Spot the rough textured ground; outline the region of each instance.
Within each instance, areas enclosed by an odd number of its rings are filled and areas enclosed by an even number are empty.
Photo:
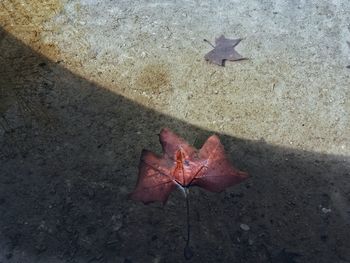
[[[248,181],[221,194],[211,194],[199,189],[191,189],[192,247],[196,253],[190,262],[350,262],[350,178],[349,70],[350,50],[346,42],[350,40],[350,4],[346,1],[280,1],[276,3],[269,1],[192,1],[146,2],[77,0],[69,1],[5,1],[0,3],[0,262],[182,262],[185,236],[185,203],[181,193],[174,193],[165,208],[158,204],[146,206],[129,201],[126,194],[133,189],[136,180],[138,160],[142,147],[160,152],[156,135],[163,126],[170,127],[198,147],[213,132],[219,133],[234,165],[252,175]],[[250,60],[226,64],[225,69],[206,63],[202,56],[211,49],[202,39],[212,40],[222,33],[227,36],[245,38],[236,49]],[[248,231],[241,228],[241,223],[250,226]]]

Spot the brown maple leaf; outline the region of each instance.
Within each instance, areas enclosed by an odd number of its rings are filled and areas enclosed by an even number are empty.
[[[215,39],[215,46],[214,46],[207,40],[204,41],[208,42],[214,49],[209,52],[205,55],[205,60],[218,65],[223,66],[226,60],[233,61],[241,60],[244,59],[234,48],[239,44],[242,39],[228,39],[223,35],[219,36],[221,37]]]
[[[163,129],[159,136],[163,151],[163,155],[159,156],[147,150],[143,150],[140,160],[138,180],[134,192],[130,194],[131,199],[148,203],[156,201],[160,201],[165,204],[170,194],[177,186],[184,190],[192,186],[198,186],[212,192],[220,192],[224,190],[228,187],[237,184],[247,178],[247,173],[240,171],[233,166],[225,154],[224,149],[217,135],[210,136],[199,151],[191,146],[183,139],[168,129]]]

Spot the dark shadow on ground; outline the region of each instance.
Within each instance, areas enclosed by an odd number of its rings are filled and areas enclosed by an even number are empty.
[[[158,204],[146,206],[127,200],[127,193],[132,190],[136,181],[138,160],[142,148],[160,151],[157,134],[162,127],[169,127],[198,146],[211,132],[148,109],[69,72],[60,65],[39,55],[4,31],[0,31],[0,92],[1,133],[0,158],[0,262],[182,262],[185,239],[185,203],[181,193],[174,192],[165,208]],[[349,202],[350,198],[349,158],[295,150],[273,146],[260,141],[251,141],[220,135],[230,156],[237,167],[250,173],[251,177],[248,181],[223,193],[213,194],[194,188],[191,194],[192,246],[196,255],[188,262],[350,262]],[[246,224],[251,229],[244,231],[239,224]]]

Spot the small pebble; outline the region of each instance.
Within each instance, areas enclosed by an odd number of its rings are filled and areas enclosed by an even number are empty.
[[[240,224],[240,228],[245,231],[249,231],[250,229],[250,227],[246,224]]]
[[[325,208],[320,209],[322,210],[322,212],[326,214],[331,212],[331,209]]]
[[[113,215],[111,219],[112,223],[112,230],[116,232],[117,231],[123,226],[122,217],[119,213],[118,215]]]

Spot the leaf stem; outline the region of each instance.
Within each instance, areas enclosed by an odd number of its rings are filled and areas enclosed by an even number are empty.
[[[211,42],[206,39],[204,39],[202,40],[206,42],[214,48],[216,47],[211,43]]]
[[[190,245],[189,244],[190,238],[190,224],[189,209],[190,209],[189,206],[189,198],[187,193],[186,197],[186,201],[187,213],[187,239],[186,246]]]
[[[193,252],[191,248],[190,247],[190,214],[189,197],[189,191],[187,187],[185,190],[186,205],[187,215],[187,237],[186,244],[184,250],[184,256],[187,261],[193,257]]]

